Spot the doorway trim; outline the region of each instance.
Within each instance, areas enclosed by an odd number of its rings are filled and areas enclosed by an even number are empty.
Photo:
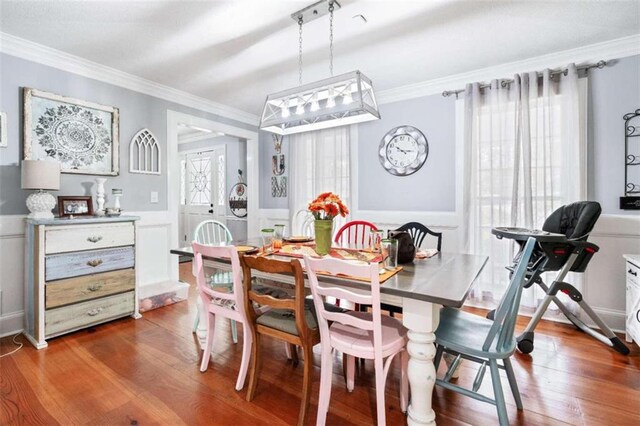
[[[259,213],[259,183],[258,158],[259,154],[258,137],[258,132],[249,130],[232,125],[171,110],[167,110],[167,197],[169,217],[171,221],[170,238],[171,247],[177,247],[179,243],[178,235],[179,211],[179,194],[180,174],[178,156],[178,124],[182,124],[199,127],[220,132],[230,136],[241,138],[247,140],[247,166],[245,172],[245,180],[247,187],[248,204],[247,209],[247,234],[250,239],[258,235]],[[173,256],[170,268],[171,279],[177,281],[179,276],[177,256]]]

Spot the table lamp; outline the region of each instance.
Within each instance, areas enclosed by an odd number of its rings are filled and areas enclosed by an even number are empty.
[[[54,217],[52,210],[56,205],[56,200],[54,196],[44,190],[60,190],[60,164],[54,161],[34,160],[23,160],[21,170],[21,185],[22,189],[38,190],[30,194],[26,201],[26,204],[30,212],[27,218],[40,219],[50,219]]]

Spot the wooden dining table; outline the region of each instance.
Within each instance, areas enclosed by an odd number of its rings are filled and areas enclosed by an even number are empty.
[[[402,265],[402,270],[381,284],[381,298],[382,302],[403,308],[402,323],[408,330],[408,341],[407,348],[409,356],[408,377],[410,388],[410,403],[408,409],[407,424],[412,425],[435,424],[435,413],[432,407],[432,398],[436,377],[436,370],[433,362],[436,351],[434,343],[436,338],[435,331],[439,322],[439,313],[442,306],[458,307],[462,306],[473,284],[487,262],[488,256],[441,252],[427,259],[416,259],[411,263]],[[367,289],[369,283],[346,277],[318,275],[320,281],[333,284],[338,286]],[[260,273],[256,272],[256,277],[293,285],[294,281],[293,276]],[[223,270],[231,270],[229,259],[220,258],[205,258],[205,265]],[[189,257],[193,257],[192,247],[188,246],[170,250],[172,254]],[[261,246],[260,240],[247,240],[234,244]],[[293,258],[272,254],[271,258],[288,261]]]

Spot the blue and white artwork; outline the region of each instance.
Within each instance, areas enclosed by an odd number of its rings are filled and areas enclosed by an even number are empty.
[[[25,89],[25,129],[25,159],[54,159],[61,163],[61,172],[96,175],[119,175],[118,108],[101,105],[31,89]]]

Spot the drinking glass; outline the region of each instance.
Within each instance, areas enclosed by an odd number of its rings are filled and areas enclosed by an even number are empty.
[[[284,235],[285,225],[283,224],[277,224],[275,225],[274,226],[274,235],[272,241],[272,248],[274,251],[282,248],[282,244]]]
[[[379,230],[375,230],[371,231],[370,235],[371,243],[371,249],[370,247],[371,252],[380,253],[381,248],[380,247],[381,242],[383,238],[384,232],[383,230],[377,229]]]
[[[398,241],[395,239],[383,239],[381,242],[381,251],[383,259],[383,265],[386,270],[394,271],[397,267],[397,259]]]
[[[274,229],[270,228],[264,228],[266,229],[261,229],[261,235],[263,242],[263,246],[265,250],[266,250],[271,247],[273,242],[274,236]]]

